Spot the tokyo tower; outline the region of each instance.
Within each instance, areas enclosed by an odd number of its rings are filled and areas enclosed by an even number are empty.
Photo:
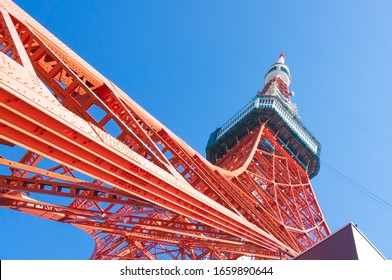
[[[331,234],[316,199],[310,181],[319,171],[320,144],[299,119],[296,105],[291,102],[292,93],[289,89],[292,76],[282,54],[277,62],[271,66],[265,77],[265,86],[250,102],[211,135],[206,148],[207,160],[137,104],[125,93],[86,62],[10,0],[1,0],[0,8],[0,206],[74,226],[86,231],[95,240],[95,248],[90,259],[208,259],[231,260],[245,257],[255,259],[291,259]]]

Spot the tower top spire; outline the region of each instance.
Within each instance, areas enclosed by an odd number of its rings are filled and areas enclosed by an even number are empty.
[[[280,79],[286,84],[287,88],[290,86],[291,80],[290,70],[288,66],[285,63],[285,54],[282,52],[279,57],[278,61],[271,66],[268,71],[265,77],[265,85],[273,79],[277,79],[278,78]]]
[[[285,55],[283,51],[280,55],[279,60],[278,58],[278,63],[285,64]]]

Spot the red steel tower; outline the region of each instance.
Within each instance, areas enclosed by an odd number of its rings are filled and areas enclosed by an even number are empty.
[[[296,107],[290,100],[290,73],[282,55],[266,74],[264,89],[231,119],[211,135],[207,148],[207,160],[200,155],[138,105],[120,89],[87,63],[10,0],[1,0],[0,6],[0,206],[75,226],[88,232],[95,241],[96,246],[91,259],[236,259],[247,256],[257,259],[277,259],[294,257],[330,234],[308,179],[318,174],[320,145],[299,120]]]

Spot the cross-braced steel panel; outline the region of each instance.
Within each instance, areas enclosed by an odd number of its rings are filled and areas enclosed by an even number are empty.
[[[72,225],[84,230],[94,238],[96,245],[91,259],[236,259],[244,255],[259,259],[277,259],[296,255],[328,235],[329,231],[317,203],[306,173],[282,150],[272,154],[259,146],[264,138],[279,146],[270,132],[262,125],[253,131],[216,166],[211,164],[144,110],[122,91],[84,61],[11,1],[0,1],[0,163],[2,167],[0,177],[0,206]]]

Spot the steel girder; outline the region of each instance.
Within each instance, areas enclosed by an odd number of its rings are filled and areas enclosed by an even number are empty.
[[[11,1],[2,1],[0,20],[0,165],[9,170],[0,176],[0,205],[12,209],[73,225],[87,231],[97,243],[91,258],[98,259],[235,259],[245,255],[260,259],[278,259],[282,251],[295,256],[330,233],[324,220],[305,172],[285,153],[271,155],[257,148],[263,136],[275,141],[262,124],[220,161],[220,167],[212,165],[133,101],[128,96],[79,57]],[[51,197],[62,197],[62,203],[51,203]],[[46,202],[33,199],[37,195],[50,201]],[[259,181],[265,182],[268,187],[261,187]]]

